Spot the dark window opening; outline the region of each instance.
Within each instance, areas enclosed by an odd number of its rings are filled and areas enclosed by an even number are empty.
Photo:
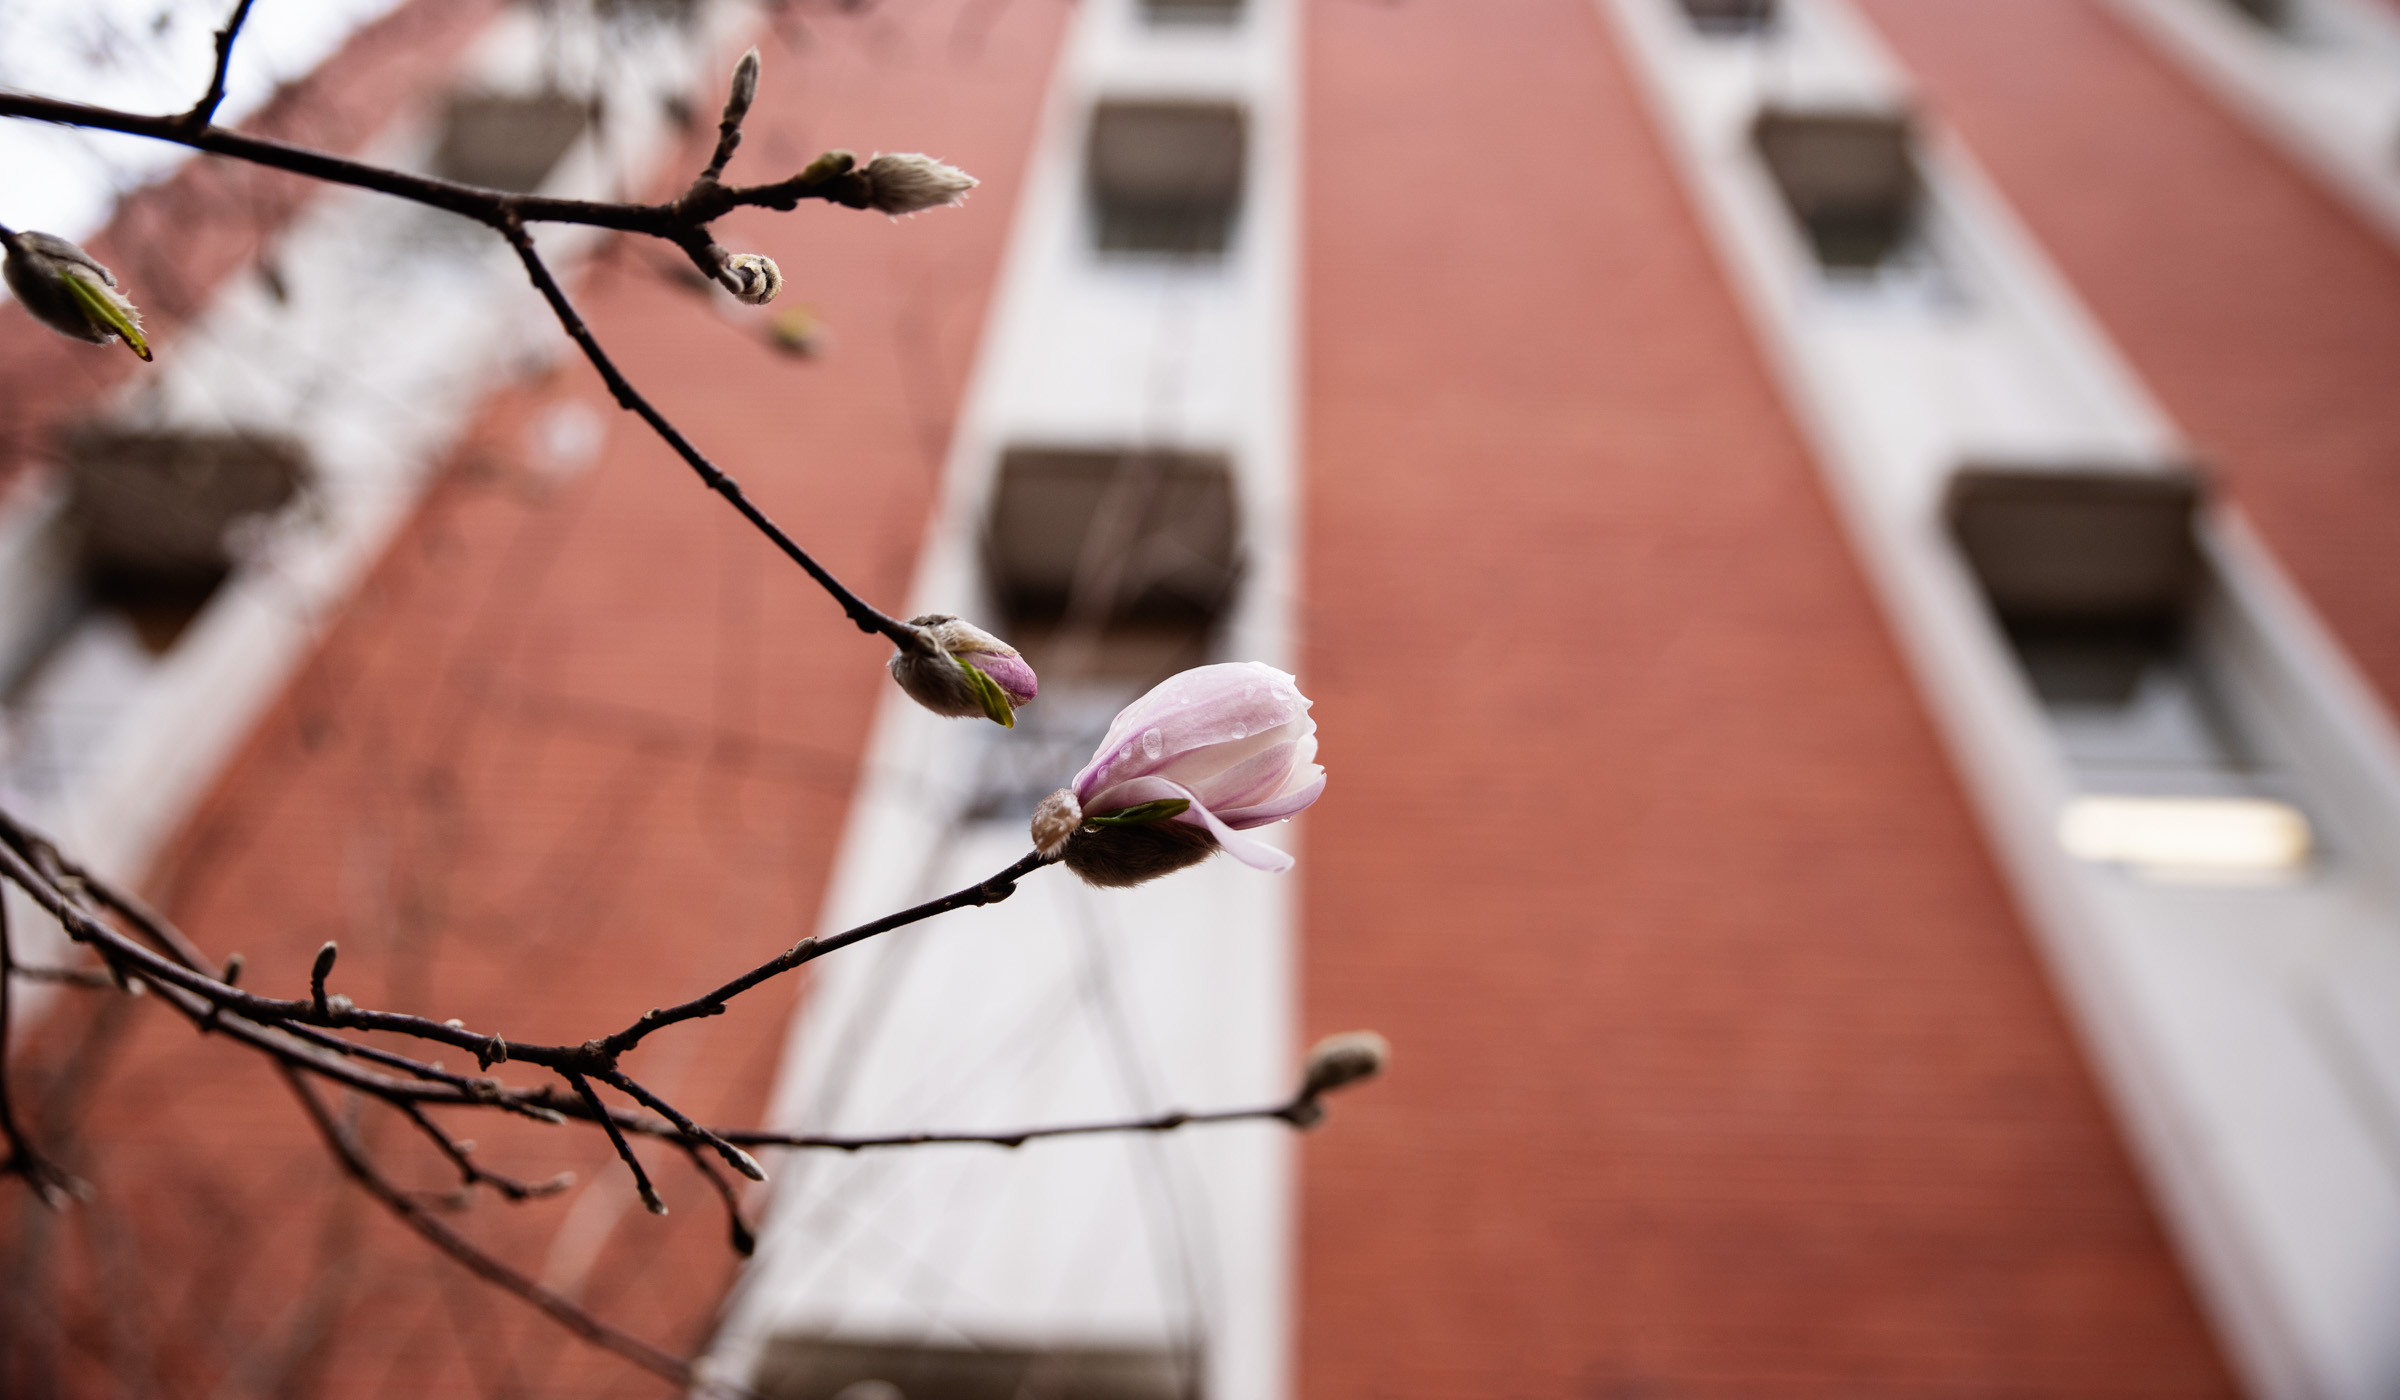
[[[538,189],[592,121],[592,105],[562,93],[548,92],[526,96],[494,94],[456,94],[450,99],[432,167],[435,174],[455,181],[511,192],[528,192]]]
[[[1772,29],[1777,17],[1776,0],[1681,0],[1682,9],[1693,27],[1706,35],[1736,35],[1756,33]]]
[[[1105,252],[1211,257],[1225,252],[1241,201],[1246,161],[1246,123],[1241,109],[1229,105],[1111,101],[1095,108],[1087,149],[1087,183],[1095,215],[1098,247]]]
[[[967,816],[1018,818],[1087,760],[1118,709],[1155,681],[1208,661],[1240,580],[1239,516],[1230,465],[1221,455],[1172,452],[1018,449],[1001,463],[987,518],[984,561],[1001,633],[1024,652],[1042,679],[1042,696],[1023,711],[1008,743],[988,746]]]
[[[121,612],[153,653],[168,649],[238,563],[234,537],[243,521],[275,513],[291,501],[307,480],[305,460],[297,445],[273,436],[140,432],[94,429],[75,434],[65,444],[71,508],[88,595],[94,604]]]
[[[1244,0],[1142,0],[1142,19],[1154,26],[1228,27],[1240,21],[1245,9]]]
[[[1950,527],[2001,626],[2012,653],[2073,767],[2118,789],[2176,791],[2256,768],[2194,624],[2206,576],[2192,529],[2201,485],[2188,471],[1967,469],[1953,478],[1946,506]]]
[[[1761,112],[1753,124],[1752,138],[1782,198],[1802,228],[1820,265],[1833,270],[1872,270],[1896,258],[1917,238],[1924,200],[1921,176],[1913,154],[1909,121],[1904,115],[1882,112],[1799,111],[1770,109]]]
[[[1147,677],[1198,663],[1230,600],[1237,577],[1238,518],[1230,466],[1223,456],[1172,452],[1021,449],[1008,452],[1001,465],[988,517],[985,553],[989,579],[1011,638],[1041,668],[1044,653],[1068,670]]]
[[[2264,28],[2280,30],[2288,27],[2295,16],[2294,0],[2222,0],[2223,3],[2246,19]]]
[[[752,1384],[763,1400],[1038,1400],[1193,1400],[1202,1393],[1195,1358],[1179,1351],[1088,1348],[1033,1349],[872,1343],[783,1336],[770,1343]]]

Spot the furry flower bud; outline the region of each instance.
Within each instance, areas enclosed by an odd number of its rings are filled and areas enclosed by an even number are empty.
[[[1384,1037],[1372,1031],[1354,1031],[1330,1036],[1318,1042],[1309,1052],[1305,1064],[1300,1098],[1312,1100],[1343,1087],[1377,1077],[1388,1065],[1391,1049]]]
[[[48,233],[0,230],[0,245],[5,245],[5,263],[0,269],[9,288],[35,318],[59,333],[97,345],[121,338],[138,357],[148,362],[153,356],[141,331],[139,310],[118,290],[115,276],[76,244]]]
[[[949,615],[925,615],[911,620],[915,638],[896,652],[889,662],[890,673],[906,694],[933,713],[956,717],[986,717],[1005,727],[1014,727],[1014,709],[1033,700],[1038,693],[1038,677],[1016,650],[984,630]]]
[[[979,183],[975,178],[956,168],[921,154],[885,154],[876,156],[863,170],[869,186],[868,206],[895,217],[962,202],[965,194]]]
[[[744,253],[732,255],[726,259],[724,280],[740,301],[753,305],[762,305],[772,301],[782,288],[783,278],[777,265],[764,255]]]
[[[1138,884],[1198,862],[1221,848],[1253,868],[1281,872],[1294,864],[1289,854],[1241,832],[1289,818],[1314,803],[1325,788],[1325,770],[1315,762],[1317,729],[1293,676],[1253,661],[1205,666],[1172,677],[1119,713],[1097,752],[1068,790],[1045,801],[1036,818],[1036,844],[1072,807],[1081,821],[1058,845],[1064,863],[1090,884],[1113,887]]]
[[[761,72],[761,58],[759,50],[754,46],[744,53],[738,62],[730,83],[722,120],[727,123],[738,125],[746,116],[756,97]]]

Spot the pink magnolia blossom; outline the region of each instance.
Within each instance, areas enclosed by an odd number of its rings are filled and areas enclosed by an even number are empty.
[[[1253,868],[1282,872],[1294,864],[1291,855],[1241,832],[1289,818],[1315,802],[1325,789],[1325,771],[1316,762],[1316,725],[1293,677],[1259,662],[1207,665],[1172,677],[1119,713],[1095,755],[1069,786],[1045,801],[1033,820],[1036,844],[1096,884],[1132,884],[1195,862],[1220,847]],[[1163,803],[1188,804],[1155,820],[1119,825],[1106,819]]]

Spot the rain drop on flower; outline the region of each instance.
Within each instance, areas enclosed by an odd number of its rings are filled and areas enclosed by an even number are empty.
[[[1144,731],[1141,740],[1142,749],[1146,758],[1154,761],[1162,756],[1164,745],[1163,736],[1158,729],[1152,728]]]

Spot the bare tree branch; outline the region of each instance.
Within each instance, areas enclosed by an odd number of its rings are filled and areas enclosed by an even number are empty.
[[[250,1],[244,0],[220,36],[217,76],[201,106],[177,116],[155,116],[24,94],[0,93],[0,115],[147,137],[332,183],[371,190],[462,215],[499,231],[516,248],[536,286],[624,408],[639,415],[701,478],[823,587],[862,631],[881,634],[903,647],[922,646],[913,628],[866,603],[801,548],[628,382],[610,361],[536,253],[524,225],[536,222],[572,223],[650,236],[675,244],[711,280],[736,287],[727,252],[710,237],[709,224],[740,206],[790,210],[805,198],[865,209],[874,201],[874,181],[847,152],[830,152],[785,182],[730,188],[716,178],[738,139],[748,102],[729,99],[717,151],[708,168],[675,200],[662,204],[574,200],[500,191],[383,167],[217,127],[207,120],[222,99],[223,76]],[[734,96],[756,88],[755,56],[745,56],[743,71],[737,71]]]
[[[235,10],[215,37],[215,61],[211,81],[205,95],[179,120],[185,129],[195,132],[204,131],[209,127],[226,94],[226,83],[235,45],[255,0],[238,0]]]
[[[459,1172],[464,1188],[488,1184],[509,1200],[520,1202],[554,1195],[570,1187],[575,1179],[573,1172],[564,1172],[540,1183],[526,1183],[513,1177],[484,1168],[472,1159],[473,1143],[454,1139],[441,1128],[415,1102],[400,1100],[392,1105],[425,1135]]]
[[[696,1379],[692,1363],[603,1322],[571,1301],[481,1250],[407,1193],[389,1181],[375,1167],[356,1138],[326,1107],[298,1070],[285,1063],[279,1069],[324,1141],[348,1174],[412,1230],[486,1281],[523,1299],[584,1340],[612,1352],[681,1387],[693,1387]]]
[[[55,1209],[89,1190],[82,1182],[47,1159],[33,1144],[17,1120],[8,1086],[6,1059],[11,1029],[12,975],[15,971],[5,897],[0,899],[0,1137],[4,1137],[8,1151],[5,1161],[0,1161],[0,1174],[20,1176],[44,1203]]]
[[[517,252],[533,285],[540,291],[564,329],[596,369],[621,408],[639,415],[699,476],[706,487],[720,495],[833,596],[861,631],[880,632],[902,646],[916,646],[916,630],[866,603],[842,584],[748,498],[736,481],[714,465],[630,383],[605,352],[545,264],[523,226],[512,218],[502,224],[502,232]]]

